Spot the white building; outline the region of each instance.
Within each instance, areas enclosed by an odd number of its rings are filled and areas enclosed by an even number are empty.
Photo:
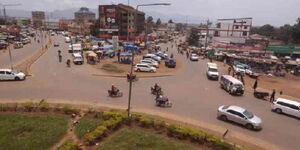
[[[208,39],[211,41],[219,42],[232,43],[245,43],[246,39],[249,38],[250,33],[252,26],[252,18],[235,18],[231,19],[218,19],[215,27],[205,28],[200,28],[200,34],[207,33],[208,31]]]

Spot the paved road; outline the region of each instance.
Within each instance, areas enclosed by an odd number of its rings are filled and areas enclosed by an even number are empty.
[[[42,46],[42,42],[39,43],[32,38],[31,41],[31,43],[29,44],[24,45],[24,47],[19,49],[14,49],[12,45],[11,47],[12,60],[13,66],[14,66],[25,60],[31,56]],[[0,50],[0,68],[10,68],[11,65],[9,57],[9,51],[7,50]],[[46,40],[44,37],[44,41]],[[36,38],[39,39],[39,37]]]
[[[276,144],[287,149],[294,150],[299,149],[300,145],[298,141],[300,137],[300,121],[296,119],[270,112],[270,103],[254,99],[251,93],[246,93],[243,97],[232,96],[221,89],[216,81],[207,80],[205,74],[206,61],[192,62],[188,61],[185,56],[177,55],[175,50],[172,50],[177,60],[182,62],[184,70],[175,76],[150,79],[141,79],[137,82],[133,84],[132,106],[136,108],[144,108],[167,113],[175,114],[221,126],[236,131]],[[57,48],[52,47],[34,64],[31,69],[33,76],[22,82],[0,82],[0,98],[45,98],[68,99],[72,99],[84,101],[97,101],[108,104],[127,104],[128,83],[125,79],[93,76],[94,71],[89,65],[75,66],[73,64],[71,68],[67,68],[65,63],[59,63],[57,56]],[[216,110],[221,104],[236,105],[244,107],[261,117],[264,123],[264,129],[261,131],[250,131],[242,127],[216,119]],[[154,105],[154,97],[150,93],[150,87],[159,82],[165,93],[173,103],[173,108],[159,108]],[[123,91],[124,95],[122,98],[116,98],[112,99],[107,96],[107,89],[110,88],[111,84],[115,84]],[[60,48],[62,51],[64,62],[71,55],[67,53],[67,45],[63,44]],[[59,37],[56,41],[63,41],[63,37]],[[164,50],[166,45],[162,45]]]

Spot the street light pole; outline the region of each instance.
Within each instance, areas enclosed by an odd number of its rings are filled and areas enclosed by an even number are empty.
[[[128,117],[130,117],[130,111],[131,103],[132,87],[132,77],[133,73],[134,57],[134,49],[136,48],[132,48],[132,57],[131,68],[130,73],[129,86],[129,90],[128,105],[128,110],[127,108],[128,113]],[[137,20],[138,8],[143,6],[147,6],[162,5],[172,5],[169,3],[153,3],[151,4],[145,4],[137,5],[135,12],[134,25],[135,28],[133,34],[134,32],[134,36],[135,38],[135,34],[137,33]]]
[[[129,11],[127,11],[127,44],[129,40]],[[128,0],[128,7],[130,3],[130,0]]]

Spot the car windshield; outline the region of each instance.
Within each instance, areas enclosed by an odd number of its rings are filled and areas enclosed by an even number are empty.
[[[209,71],[212,72],[217,72],[219,71],[215,68],[209,68]]]
[[[250,119],[254,117],[254,115],[250,112],[246,110],[242,113],[246,116],[246,117]]]
[[[19,71],[15,70],[10,71],[15,74],[19,73]]]

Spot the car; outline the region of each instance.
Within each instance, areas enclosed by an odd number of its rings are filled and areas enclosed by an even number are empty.
[[[169,68],[175,68],[176,66],[176,62],[174,58],[166,58],[165,62],[165,66],[167,66]]]
[[[167,56],[168,58],[168,55],[163,53],[164,52],[160,52],[160,51],[156,53],[155,54],[155,55],[161,57],[162,60],[166,59]]]
[[[155,63],[151,61],[144,59],[139,62],[142,63],[143,63],[151,65],[150,66],[158,68],[159,66],[159,64],[157,62]]]
[[[135,71],[138,72],[143,72],[141,71],[146,72],[156,72],[156,68],[149,65],[149,64],[139,63],[141,64],[136,64],[134,68]]]
[[[50,35],[53,36],[55,35],[55,32],[51,32]]]
[[[59,47],[61,45],[57,42],[55,42],[54,45],[54,47]]]
[[[245,90],[244,85],[242,82],[235,78],[229,75],[223,75],[220,77],[219,84],[220,82],[220,87],[226,91],[230,94],[235,95],[243,95]]]
[[[217,117],[222,120],[225,121],[231,121],[242,125],[251,130],[258,130],[262,129],[262,119],[257,116],[253,114],[244,108],[238,106],[228,105],[223,105],[219,107],[217,111]]]
[[[245,70],[244,66],[240,65],[234,65],[233,68],[236,73],[240,73],[241,75],[245,75],[246,74],[246,70]]]
[[[23,47],[23,46],[22,42],[15,42],[13,45],[14,49],[24,48]]]
[[[73,63],[77,65],[82,65],[84,62],[83,58],[81,54],[82,53],[73,53],[72,57],[73,55]]]
[[[14,80],[18,81],[20,80],[24,80],[26,79],[26,75],[23,73],[16,70],[8,69],[0,69],[0,80]]]
[[[199,60],[199,56],[197,54],[193,53],[192,53],[190,57],[190,60],[193,61],[198,61]]]
[[[295,101],[282,98],[278,98],[272,103],[272,107],[271,105],[273,111],[278,113],[279,114],[283,113],[289,115],[296,117],[300,119],[300,102],[297,102]]]
[[[162,57],[157,56],[154,54],[147,54],[143,56],[143,59],[147,58],[151,58],[160,63],[162,59],[160,58]]]
[[[217,64],[213,63],[207,63],[207,67],[206,74],[208,79],[211,79],[218,80],[219,76],[218,67],[217,69]]]

